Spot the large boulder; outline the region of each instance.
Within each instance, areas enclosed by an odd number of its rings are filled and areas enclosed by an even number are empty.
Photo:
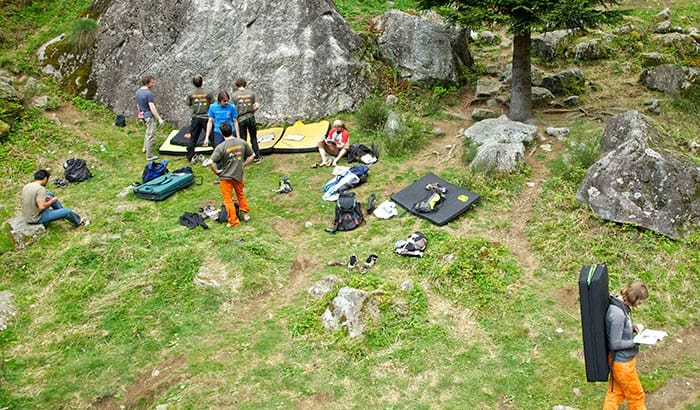
[[[649,68],[642,71],[640,75],[640,82],[649,89],[660,91],[669,96],[675,98],[679,96],[693,98],[700,92],[700,68],[696,67],[682,67],[669,64],[664,64]]]
[[[165,2],[157,0],[93,0],[104,9],[98,20],[100,30],[96,42],[89,83],[95,85],[94,96],[89,91],[85,94],[117,111],[135,117],[134,93],[145,74],[156,76],[156,104],[167,121],[181,125],[189,123],[190,113],[183,100],[191,87],[191,77],[198,72],[205,77],[205,87],[215,93],[222,90],[232,91],[237,77],[245,77],[262,105],[257,115],[259,122],[290,122],[297,119],[327,117],[342,111],[354,111],[368,93],[368,65],[361,60],[363,49],[361,41],[344,20],[332,0],[293,0],[282,2],[272,2],[261,0],[245,0],[234,2],[219,0],[185,0],[177,2]]]
[[[605,220],[636,225],[675,239],[681,238],[687,234],[697,231],[700,227],[700,167],[691,163],[687,164],[667,154],[653,148],[648,144],[654,140],[656,133],[651,126],[636,113],[630,112],[614,116],[611,120],[615,125],[606,129],[604,138],[610,144],[614,141],[620,141],[619,145],[609,151],[589,169],[576,195],[577,200],[589,206],[593,212]]]
[[[585,76],[582,70],[576,67],[574,67],[546,76],[542,80],[542,87],[550,90],[555,95],[578,94],[585,88]]]
[[[536,126],[510,120],[503,114],[500,118],[486,119],[476,123],[464,132],[464,137],[472,147],[476,147],[476,154],[470,163],[471,167],[481,172],[510,173],[519,171],[524,163],[524,157],[525,143],[531,142],[537,133]]]
[[[472,65],[472,58],[468,48],[469,33],[467,29],[450,24],[434,13],[425,13],[421,16],[411,15],[398,10],[389,10],[377,22],[377,28],[381,34],[378,40],[378,46],[385,60],[396,69],[400,76],[414,82],[430,84],[458,84],[463,72]]]

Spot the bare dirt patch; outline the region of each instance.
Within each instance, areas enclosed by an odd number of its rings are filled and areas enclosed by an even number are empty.
[[[162,362],[153,368],[146,371],[135,381],[118,392],[98,398],[93,404],[92,408],[100,410],[113,410],[139,408],[148,408],[166,391],[187,377],[180,371],[186,363],[184,356],[177,356],[169,359]]]

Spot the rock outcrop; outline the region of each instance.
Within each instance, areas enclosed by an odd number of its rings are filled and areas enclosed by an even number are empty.
[[[318,118],[356,109],[368,92],[368,65],[363,62],[363,49],[361,41],[344,20],[331,0],[293,0],[282,2],[247,0],[236,2],[220,0],[183,0],[167,2],[156,0],[128,0],[102,5],[103,12],[98,21],[100,31],[96,41],[89,83],[95,85],[94,95],[86,94],[116,111],[135,118],[134,93],[144,75],[155,75],[156,104],[167,121],[180,126],[189,123],[190,112],[183,102],[191,87],[191,77],[197,72],[204,76],[206,88],[216,94],[222,90],[232,91],[237,77],[246,77],[251,90],[257,94],[261,107],[257,115],[259,123],[290,122],[297,119]],[[108,3],[103,0],[94,3]]]
[[[418,82],[428,84],[458,84],[462,75],[472,64],[472,58],[468,46],[469,33],[467,29],[456,26],[445,21],[438,14],[427,12],[419,16],[411,15],[398,10],[390,10],[377,20],[377,28],[381,33],[378,40],[378,46],[385,60],[398,71],[399,76],[413,82]]]
[[[700,167],[690,163],[686,164],[677,159],[650,146],[655,139],[656,131],[637,112],[629,112],[613,117],[604,130],[604,144],[609,147],[619,140],[619,145],[609,151],[589,169],[576,195],[578,201],[588,205],[594,213],[605,220],[636,225],[675,239],[681,238],[700,229]]]

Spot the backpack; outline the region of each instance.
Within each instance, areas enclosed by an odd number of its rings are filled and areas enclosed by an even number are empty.
[[[121,127],[125,127],[126,125],[126,119],[124,115],[122,114],[117,114],[115,118],[115,126]]]
[[[78,158],[72,158],[63,163],[64,171],[64,176],[67,181],[72,182],[82,182],[92,177],[91,173],[88,169],[85,160]]]
[[[428,242],[427,239],[422,232],[416,231],[411,233],[405,241],[400,241],[396,243],[395,248],[395,252],[401,255],[405,256],[409,256],[422,257]]]
[[[350,231],[360,226],[364,221],[364,217],[362,212],[360,203],[356,200],[354,192],[342,192],[336,201],[334,225],[328,232],[333,233],[337,231]]]
[[[162,162],[150,161],[145,167],[143,171],[142,176],[143,183],[145,183],[169,172],[167,168],[168,160],[163,160]]]

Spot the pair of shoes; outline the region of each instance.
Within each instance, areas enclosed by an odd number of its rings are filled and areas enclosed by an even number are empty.
[[[145,159],[149,162],[157,160],[160,157],[156,156],[151,156],[153,157],[148,157]]]
[[[262,162],[263,162],[263,157],[261,156],[259,156],[254,159],[254,163],[258,164]]]
[[[81,220],[77,227],[85,227],[89,225],[90,225],[90,221],[85,219]]]
[[[62,178],[54,178],[52,182],[55,185],[60,188],[64,188],[68,185],[68,181]]]

